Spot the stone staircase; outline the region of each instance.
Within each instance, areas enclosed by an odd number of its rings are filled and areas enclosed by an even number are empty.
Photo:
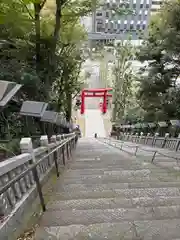
[[[57,239],[62,240],[100,240],[104,239],[115,240],[176,240],[180,239],[180,176],[179,172],[163,169],[150,163],[131,156],[126,153],[95,140],[83,138],[79,142],[74,159],[67,168],[59,179],[51,199],[47,206],[47,210],[44,214],[40,222],[40,226],[37,230],[35,236],[35,240],[53,240]]]

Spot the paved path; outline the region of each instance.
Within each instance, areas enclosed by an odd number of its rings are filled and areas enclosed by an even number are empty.
[[[103,117],[102,116],[102,112],[101,114],[100,110],[92,109],[86,109],[85,118],[85,136],[90,138],[94,137],[95,132],[100,137],[106,137],[106,133],[104,125]]]
[[[75,158],[58,181],[51,199],[47,207],[47,211],[43,216],[41,220],[40,227],[36,232],[36,240],[103,240],[107,239],[112,240],[176,240],[180,239],[180,175],[176,172],[163,169],[154,165],[149,162],[145,162],[115,148],[93,139],[82,138],[79,142],[76,152]]]
[[[93,137],[96,132],[100,137],[106,137],[106,133],[104,123],[102,114],[99,107],[100,99],[101,98],[86,98],[85,103],[85,115],[84,113],[85,119],[85,137]],[[104,87],[102,84],[100,77],[100,67],[99,69],[100,63],[98,62],[92,62],[91,75],[87,82],[89,88],[100,88]]]

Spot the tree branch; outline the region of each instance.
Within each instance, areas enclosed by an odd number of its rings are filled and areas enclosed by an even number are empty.
[[[23,0],[19,0],[22,5],[24,6],[30,17],[34,20],[34,17],[31,13],[29,9],[25,3],[24,4]]]
[[[41,11],[44,6],[47,0],[45,0],[41,3],[43,4],[40,4],[40,9]]]

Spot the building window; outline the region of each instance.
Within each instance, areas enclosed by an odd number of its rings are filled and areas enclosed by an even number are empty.
[[[148,15],[148,11],[146,10],[145,9],[144,15],[147,16]]]
[[[140,30],[138,29],[140,29],[140,25],[141,21],[138,21],[136,27],[136,29]]]
[[[112,20],[110,23],[110,29],[113,30],[114,26],[114,22]]]
[[[105,22],[105,28],[108,29],[108,27],[109,23],[108,25],[109,21],[107,19]]]
[[[143,8],[143,4],[144,2],[145,1],[141,0],[140,4],[140,8]]]
[[[107,8],[110,8],[110,4],[111,3],[107,2]]]
[[[146,21],[143,21],[142,29],[144,30],[146,27]]]
[[[163,3],[161,1],[153,0],[152,1],[152,5],[161,5]]]
[[[146,8],[149,8],[149,0],[147,0],[146,3]]]
[[[103,32],[103,28],[101,27],[97,27],[97,32]]]
[[[131,30],[134,29],[134,20],[131,20],[130,24],[130,28]]]
[[[102,16],[102,12],[98,12],[97,11],[96,16]]]
[[[117,5],[116,0],[113,0],[112,3],[113,6],[116,6]]]
[[[118,20],[117,23],[117,29],[120,29],[121,25],[121,20]]]
[[[124,20],[124,29],[127,29],[127,20]]]
[[[106,12],[106,16],[108,19],[109,15],[109,12]]]
[[[133,0],[133,8],[136,8],[136,0]]]
[[[103,24],[103,20],[102,19],[98,19],[97,22],[97,24]]]

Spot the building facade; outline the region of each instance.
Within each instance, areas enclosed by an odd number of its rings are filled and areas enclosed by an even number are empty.
[[[101,42],[106,41],[106,42],[116,40],[123,40],[127,39],[138,40],[141,32],[142,33],[146,32],[147,27],[149,23],[150,17],[152,14],[158,12],[162,3],[162,0],[131,0],[128,2],[124,3],[124,0],[105,0],[105,2],[100,8],[95,10],[92,15],[92,32],[89,32],[89,40],[93,40]],[[126,13],[122,15],[119,10],[123,8]]]

